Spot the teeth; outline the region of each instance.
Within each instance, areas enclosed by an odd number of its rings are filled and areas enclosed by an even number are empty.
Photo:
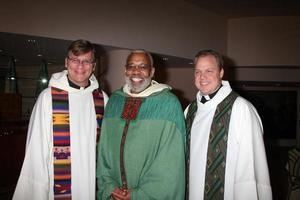
[[[140,78],[132,78],[132,82],[133,81],[137,82],[143,80]]]

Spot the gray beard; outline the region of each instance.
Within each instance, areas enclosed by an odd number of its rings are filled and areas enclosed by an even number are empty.
[[[127,76],[125,76],[125,81],[129,88],[131,93],[139,93],[145,90],[150,84],[152,79],[149,77],[150,78],[145,78],[143,83],[141,85],[137,86],[133,86],[133,85],[129,77]]]

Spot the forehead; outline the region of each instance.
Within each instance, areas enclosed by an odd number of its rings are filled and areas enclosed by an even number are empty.
[[[89,59],[91,59],[93,56],[92,51],[87,52],[85,53],[75,54],[71,51],[69,51],[69,56],[76,57],[84,58]]]
[[[127,60],[127,63],[138,62],[146,64],[150,64],[150,60],[148,56],[146,55],[148,54],[142,53],[134,53],[130,54]]]
[[[196,70],[198,68],[206,67],[204,68],[219,68],[218,63],[216,59],[213,55],[207,55],[199,57],[196,61],[195,66]]]

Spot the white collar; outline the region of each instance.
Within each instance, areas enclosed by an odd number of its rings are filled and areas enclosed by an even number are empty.
[[[165,89],[171,89],[171,87],[165,84],[161,84],[153,80],[152,79],[150,86],[143,91],[139,93],[131,93],[129,88],[128,84],[125,84],[123,88],[123,92],[133,97],[145,97],[149,96],[154,93],[159,92]]]

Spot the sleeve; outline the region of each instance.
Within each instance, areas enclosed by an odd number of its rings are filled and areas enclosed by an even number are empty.
[[[112,166],[111,162],[110,162],[107,149],[109,149],[108,143],[107,140],[107,135],[105,129],[106,124],[104,119],[101,132],[100,145],[98,145],[97,154],[97,168],[96,172],[97,180],[97,185],[98,189],[97,194],[97,199],[105,200],[109,200],[112,192],[118,185],[117,181],[112,178],[113,177],[112,172],[116,166]]]
[[[237,113],[234,120],[236,121],[233,130],[237,133],[238,137],[239,149],[237,155],[237,164],[235,173],[234,188],[234,199],[254,200],[258,199],[267,200],[272,200],[272,193],[270,184],[268,167],[265,150],[263,138],[263,130],[260,118],[255,108],[249,102],[244,100],[245,99],[238,98],[235,103],[232,113]]]
[[[137,187],[130,190],[131,200],[137,200],[141,199],[146,200],[150,199],[165,200],[180,200],[184,199],[185,191],[185,164],[184,147],[184,143],[182,135],[175,125],[173,125],[170,127],[165,129],[162,137],[163,141],[158,150],[157,155],[151,166],[147,172],[142,176]]]
[[[185,108],[184,113],[184,117],[186,118],[190,104]]]
[[[32,112],[28,129],[25,156],[23,164],[17,185],[14,193],[13,200],[44,200],[49,199],[49,171],[48,167],[49,159],[49,139],[46,137],[50,136],[50,125],[52,124],[50,111],[48,107],[51,106],[51,102],[49,102],[49,98],[51,99],[50,95],[45,90],[39,97],[36,103]],[[45,99],[48,94],[48,101]]]
[[[103,97],[104,101],[104,105],[105,107],[109,99],[108,95],[102,90]]]

